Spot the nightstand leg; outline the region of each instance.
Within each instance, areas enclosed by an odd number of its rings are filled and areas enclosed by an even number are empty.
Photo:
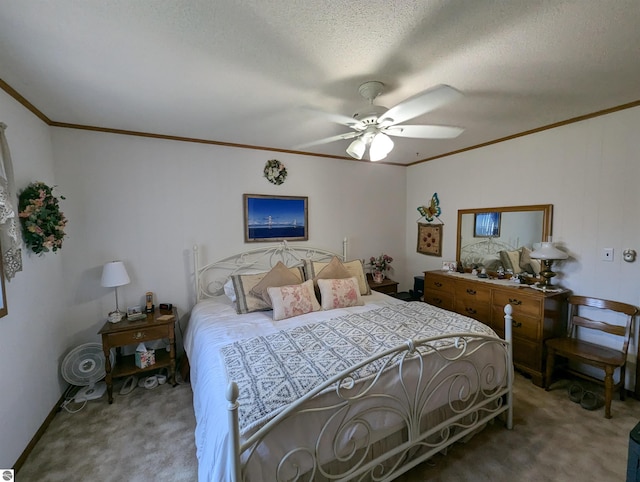
[[[174,387],[177,385],[176,378],[176,358],[175,339],[174,330],[171,330],[171,336],[169,340],[170,344],[170,373],[172,384]]]
[[[109,404],[112,404],[113,400],[113,395],[112,378],[111,371],[112,369],[110,359],[110,349],[105,343],[103,339],[103,350],[105,358],[105,373],[106,371],[105,382],[107,387],[108,401]]]

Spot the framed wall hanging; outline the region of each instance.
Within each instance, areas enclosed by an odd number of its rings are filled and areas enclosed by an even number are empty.
[[[308,197],[243,194],[244,212],[244,232],[245,242],[299,241],[308,240]]]
[[[440,257],[442,256],[442,238],[443,224],[436,224],[418,223],[417,252],[422,254]]]
[[[500,212],[485,212],[481,213],[475,213],[474,218],[474,237],[500,237],[500,223],[501,219]]]

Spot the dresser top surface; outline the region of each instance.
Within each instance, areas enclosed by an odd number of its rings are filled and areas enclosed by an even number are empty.
[[[474,282],[485,284],[489,286],[517,290],[529,294],[537,294],[540,296],[554,296],[560,294],[566,294],[570,293],[570,290],[559,288],[545,291],[535,288],[531,285],[521,284],[513,282],[507,279],[487,278],[478,278],[478,276],[470,273],[462,273],[438,270],[426,271],[425,275],[429,274],[432,275],[441,276],[455,280]]]

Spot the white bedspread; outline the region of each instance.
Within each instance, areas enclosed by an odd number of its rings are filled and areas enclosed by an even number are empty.
[[[257,336],[273,334],[280,330],[306,325],[356,312],[364,312],[391,304],[405,303],[402,301],[374,291],[371,296],[364,296],[365,305],[351,308],[315,312],[297,317],[273,322],[270,311],[238,315],[230,301],[224,296],[198,303],[193,309],[183,344],[191,365],[191,381],[194,397],[194,409],[197,423],[195,437],[198,461],[198,476],[200,481],[213,481],[220,482],[229,480],[227,455],[228,439],[227,402],[225,398],[227,380],[220,348],[232,342]]]

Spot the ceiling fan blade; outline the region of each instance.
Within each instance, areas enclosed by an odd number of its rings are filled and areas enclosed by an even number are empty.
[[[309,107],[303,108],[308,111],[323,117],[328,120],[332,122],[346,126],[358,130],[363,130],[364,128],[363,123],[352,117],[340,114],[331,113]]]
[[[325,144],[337,141],[342,140],[350,139],[361,135],[361,132],[354,131],[322,139],[298,145],[293,147],[293,149],[300,149],[309,147],[317,145]]]
[[[379,125],[393,125],[401,123],[436,109],[462,96],[461,92],[447,85],[438,85],[433,87],[408,98],[391,108],[377,120]]]
[[[425,125],[394,125],[382,130],[388,135],[400,137],[420,138],[441,139],[445,139],[454,138],[460,135],[464,130],[463,128],[451,126]]]

